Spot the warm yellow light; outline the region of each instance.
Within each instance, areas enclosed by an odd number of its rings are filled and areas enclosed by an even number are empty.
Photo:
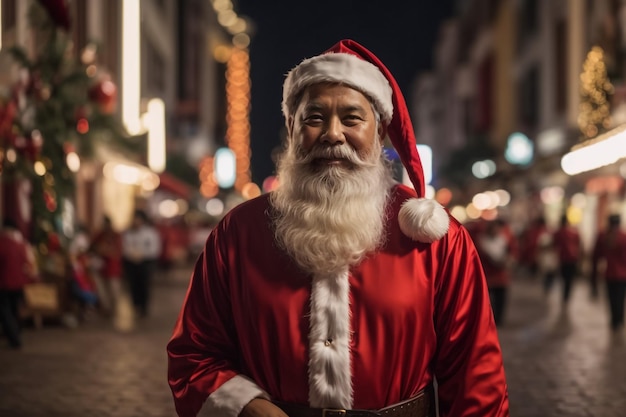
[[[66,156],[66,163],[70,171],[75,173],[79,171],[81,163],[80,164],[80,159],[77,153],[75,152],[69,152]]]
[[[247,50],[234,48],[227,63],[226,78],[227,123],[226,140],[228,147],[234,152],[236,161],[236,174],[235,189],[241,191],[244,186],[252,181],[249,170],[250,162],[250,133],[249,116],[250,90],[249,67],[249,56]]]
[[[141,88],[140,43],[141,39],[140,26],[141,15],[140,10],[140,1],[136,0],[123,0],[122,9],[122,75],[121,82],[122,88],[121,94],[122,120],[126,128],[130,134],[137,134],[141,132],[140,110]]]
[[[482,211],[482,210],[486,210],[490,208],[492,203],[491,198],[485,193],[478,193],[472,198],[472,202],[473,206]]]
[[[498,198],[498,205],[503,207],[508,205],[509,204],[511,200],[511,196],[509,192],[503,189],[499,189],[494,192],[497,194]]]
[[[33,167],[36,174],[40,176],[44,176],[46,173],[46,168],[44,164],[40,161],[36,161],[34,164],[34,167]]]
[[[141,186],[144,191],[149,192],[154,191],[160,184],[160,180],[158,175],[152,172],[148,173],[149,172],[145,172],[142,179]]]
[[[245,33],[239,33],[233,36],[233,44],[238,47],[243,49],[248,47],[250,43],[250,36]]]
[[[609,165],[616,162],[622,158],[626,158],[626,124],[595,139],[588,145],[578,147],[563,156],[561,160],[561,166],[564,172],[569,175],[574,175]]]
[[[247,28],[247,24],[245,20],[241,18],[238,18],[235,22],[228,27],[228,31],[233,35],[238,33],[245,32]]]
[[[222,200],[215,198],[211,198],[206,202],[206,206],[205,208],[208,214],[214,216],[220,216],[224,211],[225,206]]]
[[[178,209],[178,213],[181,215],[183,215],[188,212],[189,209],[189,205],[187,201],[183,199],[177,199],[176,202]]]
[[[230,59],[231,53],[231,48],[227,46],[223,45],[219,45],[214,48],[213,53],[215,60],[221,63],[225,63]]]
[[[546,205],[556,204],[560,203],[563,199],[564,195],[564,191],[562,187],[558,186],[552,186],[543,188],[540,192],[540,198],[543,204]]]
[[[232,9],[232,4],[230,0],[214,0],[213,3],[213,7],[216,12],[224,11],[227,10]]]
[[[162,217],[167,218],[172,218],[179,214],[178,211],[178,206],[175,201],[171,200],[164,200],[159,203],[158,208],[159,213]]]
[[[241,192],[243,197],[247,199],[251,199],[257,197],[261,194],[261,190],[259,186],[254,183],[251,182],[244,185]]]
[[[232,10],[226,9],[228,10],[219,11],[217,17],[218,21],[223,27],[227,27],[232,25],[236,23],[237,21],[237,14]]]
[[[481,216],[482,210],[478,209],[473,203],[471,203],[466,206],[465,211],[467,215],[468,218],[473,219],[477,219]]]
[[[140,185],[144,191],[150,191],[155,189],[160,183],[158,175],[143,166],[114,162],[107,162],[103,168],[103,174],[105,178],[110,179],[123,184],[132,185]]]
[[[465,208],[457,205],[453,207],[450,212],[452,216],[456,218],[459,222],[464,223],[468,218]]]
[[[147,111],[142,117],[143,127],[148,133],[148,166],[154,171],[159,173],[164,171],[166,164],[166,142],[165,119],[165,106],[163,101],[159,98],[154,98],[149,101],[147,107]]]

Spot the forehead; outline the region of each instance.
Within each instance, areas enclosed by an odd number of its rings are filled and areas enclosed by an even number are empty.
[[[336,103],[352,106],[361,107],[365,109],[371,110],[372,104],[368,97],[358,90],[346,85],[334,83],[318,83],[308,86],[304,91],[300,103],[307,106],[316,105],[322,106]]]

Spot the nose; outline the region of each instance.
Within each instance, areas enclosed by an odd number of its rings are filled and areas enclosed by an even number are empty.
[[[345,143],[345,137],[344,135],[341,121],[339,117],[333,116],[328,120],[325,131],[321,135],[320,139],[323,143],[332,144],[330,145]]]

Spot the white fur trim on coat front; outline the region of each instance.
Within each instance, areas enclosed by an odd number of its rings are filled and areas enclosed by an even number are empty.
[[[247,377],[241,375],[237,375],[222,385],[208,397],[201,410],[198,416],[225,417],[237,417],[245,406],[251,401],[256,398],[261,398],[270,399],[269,394],[262,389],[255,383]]]
[[[449,226],[449,215],[445,209],[435,200],[423,198],[410,198],[403,203],[398,216],[399,226],[403,233],[416,241],[427,243],[433,242],[441,238],[447,233]]]
[[[309,342],[310,346],[309,371],[309,403],[311,407],[324,408],[352,408],[353,396],[350,351],[350,316],[348,271],[335,276],[321,277],[314,277],[312,282]]]

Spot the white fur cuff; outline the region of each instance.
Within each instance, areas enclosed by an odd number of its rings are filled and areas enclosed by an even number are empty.
[[[241,375],[237,375],[223,384],[215,391],[210,395],[200,411],[199,416],[224,417],[237,417],[245,406],[253,399],[258,398],[270,399],[269,394],[262,389],[250,379]]]

